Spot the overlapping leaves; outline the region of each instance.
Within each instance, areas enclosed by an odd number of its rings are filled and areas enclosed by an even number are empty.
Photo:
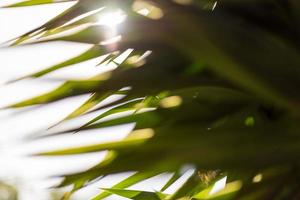
[[[94,46],[82,54],[69,60],[29,76],[37,78],[59,69],[103,55],[107,55],[107,63],[114,62],[117,50],[122,52],[130,48],[134,49],[133,54],[137,56],[151,50],[152,54],[146,58],[142,65],[129,61],[131,56],[112,71],[84,80],[69,80],[63,85],[50,93],[10,106],[17,107],[48,103],[81,94],[92,94],[91,98],[83,105],[68,116],[66,120],[107,107],[107,111],[84,125],[68,132],[77,132],[81,130],[96,129],[130,123],[136,123],[135,128],[124,140],[108,143],[77,147],[41,153],[45,156],[87,153],[96,151],[109,150],[107,158],[96,166],[81,173],[66,175],[61,186],[73,184],[75,190],[100,177],[121,172],[135,171],[137,173],[98,195],[95,199],[103,199],[112,193],[132,199],[179,199],[185,197],[196,199],[297,199],[300,186],[297,182],[300,147],[299,128],[299,93],[300,79],[299,38],[300,6],[297,0],[231,1],[227,0],[215,2],[211,1],[143,1],[161,9],[164,15],[155,20],[139,14],[132,10],[132,4],[139,1],[127,1],[81,0],[73,7],[49,22],[14,41],[14,45],[28,44],[27,39],[38,35],[40,39],[34,42],[46,42],[52,40],[60,40],[90,43]],[[200,174],[196,173],[174,194],[166,194],[162,191],[156,192],[134,191],[125,188],[143,180],[165,172],[175,172],[164,190],[178,179],[181,166],[191,163]],[[104,10],[111,9],[116,6],[124,10],[127,15],[126,26],[120,27],[118,31],[122,38],[116,49],[102,43],[106,40],[107,27],[97,25],[98,14]],[[223,190],[215,194],[209,193],[214,183],[225,174],[230,182]],[[113,94],[123,94],[124,98],[103,106],[96,106],[105,99]],[[19,3],[11,6],[23,6],[54,3],[54,1],[31,0]],[[85,27],[65,36],[48,37],[81,26]],[[201,178],[205,172],[218,172],[219,176],[209,177],[207,183]],[[97,11],[74,22],[74,18],[95,10]],[[262,176],[261,180],[252,179],[258,174]],[[106,118],[114,114],[116,118]],[[130,111],[127,115],[118,115]]]

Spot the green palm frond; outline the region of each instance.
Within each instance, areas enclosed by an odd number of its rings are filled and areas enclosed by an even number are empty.
[[[135,128],[124,140],[58,150],[38,154],[44,156],[78,154],[108,150],[107,158],[92,168],[79,173],[65,175],[61,186],[74,185],[74,192],[97,178],[113,174],[132,171],[137,173],[110,188],[107,188],[93,199],[102,199],[113,193],[132,199],[162,200],[181,199],[212,199],[217,200],[237,199],[241,200],[254,199],[298,199],[300,185],[298,181],[300,150],[299,119],[300,57],[299,52],[300,3],[296,0],[249,0],[245,1],[229,0],[212,1],[208,0],[181,1],[159,0],[79,0],[73,7],[40,27],[21,36],[11,45],[25,45],[53,41],[69,41],[93,44],[91,48],[75,57],[44,70],[22,78],[38,78],[65,67],[102,56],[106,56],[100,64],[116,64],[116,68],[110,71],[85,80],[68,80],[60,87],[48,93],[10,106],[15,108],[40,104],[46,104],[70,97],[85,94],[91,94],[91,98],[63,121],[106,108],[107,110],[84,125],[71,130],[55,133],[49,137],[70,132],[77,132],[82,130],[97,129],[131,123],[135,123]],[[118,34],[122,37],[115,47],[106,42],[109,27],[97,24],[97,20],[104,12],[116,8],[122,9],[127,14],[126,25],[118,27]],[[161,191],[153,192],[129,190],[128,187],[146,179],[166,172],[175,173]],[[174,194],[167,194],[163,191],[181,177],[180,170],[185,164],[192,164],[198,173],[194,173]],[[138,3],[149,6],[158,13],[151,17],[140,15],[135,8]],[[31,0],[11,5],[15,7],[36,5],[56,2],[47,0]],[[212,194],[210,192],[216,182],[226,176],[229,182],[222,190]],[[115,94],[124,95],[121,99],[99,107],[100,102]],[[115,62],[119,55],[129,49],[133,49],[132,53],[122,62]],[[71,34],[62,36],[58,34],[77,28],[79,29]],[[38,40],[27,40],[38,35]],[[87,13],[87,16],[73,20]]]

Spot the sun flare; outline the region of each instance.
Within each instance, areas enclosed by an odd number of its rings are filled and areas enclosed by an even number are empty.
[[[98,24],[101,25],[107,26],[112,28],[116,28],[117,26],[125,21],[126,17],[126,15],[121,10],[117,10],[117,11],[108,12],[103,14],[104,15],[99,16],[98,20]]]

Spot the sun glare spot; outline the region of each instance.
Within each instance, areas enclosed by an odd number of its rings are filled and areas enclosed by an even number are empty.
[[[255,118],[252,116],[250,116],[246,118],[244,122],[245,125],[251,127],[253,127],[255,124]]]
[[[252,181],[255,183],[257,183],[261,181],[263,177],[262,174],[257,174],[253,179]]]
[[[150,11],[148,9],[144,8],[142,9],[137,11],[138,14],[145,16],[149,15]]]
[[[176,107],[182,104],[182,98],[179,96],[172,96],[168,97],[164,99],[160,102],[161,107],[166,108]]]
[[[155,133],[153,129],[149,128],[144,128],[146,129],[141,129],[132,131],[128,137],[126,138],[133,139],[148,139],[154,136]]]
[[[137,12],[137,13],[152,19],[159,19],[163,17],[163,11],[161,9],[154,5],[148,2],[144,1],[140,0],[142,1],[135,1],[132,7],[133,11]]]
[[[107,26],[112,28],[116,28],[116,26],[124,22],[126,18],[126,16],[123,11],[119,10],[112,12],[108,12],[104,14],[99,16],[98,23],[96,24]]]

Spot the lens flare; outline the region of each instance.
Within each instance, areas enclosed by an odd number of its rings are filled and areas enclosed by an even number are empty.
[[[100,16],[99,15],[98,23],[96,24],[107,26],[112,28],[116,28],[117,26],[125,21],[126,17],[126,15],[120,10],[119,10],[112,12],[108,12]]]

